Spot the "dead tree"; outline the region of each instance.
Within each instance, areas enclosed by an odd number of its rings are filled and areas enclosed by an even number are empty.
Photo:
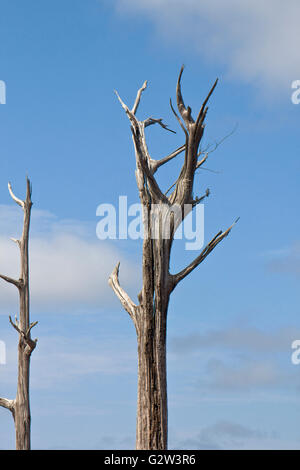
[[[0,405],[5,408],[11,411],[14,419],[16,436],[16,450],[30,450],[30,430],[31,422],[30,407],[29,384],[30,362],[31,355],[37,344],[37,339],[31,340],[31,330],[38,322],[30,323],[29,296],[29,256],[28,252],[30,220],[32,204],[31,197],[31,184],[27,177],[27,189],[25,202],[15,196],[9,182],[8,187],[12,199],[23,209],[24,217],[23,232],[20,240],[12,239],[20,248],[21,268],[19,280],[0,274],[0,277],[7,282],[16,286],[19,292],[19,321],[16,316],[14,323],[9,316],[10,323],[17,331],[19,335],[18,352],[18,368],[17,391],[16,398],[11,400],[0,397]]]
[[[146,127],[156,124],[170,131],[161,119],[149,118],[140,122],[136,116],[142,93],[147,87],[146,81],[138,92],[133,106],[130,110],[116,92],[118,98],[130,121],[136,159],[136,179],[143,212],[144,235],[142,261],[142,289],[138,296],[138,304],[134,303],[119,283],[119,263],[110,276],[109,282],[124,308],[130,316],[136,328],[138,348],[138,386],[137,411],[136,449],[167,449],[167,418],[166,341],[168,307],[170,296],[177,284],[196,268],[229,233],[233,225],[223,232],[218,232],[195,259],[186,267],[176,274],[171,274],[169,270],[171,249],[176,230],[189,212],[208,195],[208,190],[202,197],[194,197],[193,192],[195,173],[208,158],[199,149],[205,126],[204,122],[208,110],[207,103],[217,84],[217,79],[203,103],[196,119],[193,119],[190,106],[186,107],[182,98],[181,87],[182,67],[178,79],[176,93],[179,116],[170,101],[171,108],[185,134],[185,144],[167,156],[159,160],[152,159],[148,151],[145,134]],[[169,162],[183,151],[185,152],[184,161],[179,176],[172,187],[173,191],[169,196],[161,190],[154,176],[159,167]],[[164,237],[166,227],[169,235]]]

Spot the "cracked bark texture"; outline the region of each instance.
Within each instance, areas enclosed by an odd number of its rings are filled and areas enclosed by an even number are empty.
[[[30,450],[31,423],[29,387],[30,369],[30,361],[31,355],[36,346],[37,339],[32,340],[31,335],[31,330],[38,322],[34,322],[30,323],[29,280],[29,235],[31,211],[32,206],[31,195],[31,184],[27,177],[27,184],[26,199],[23,201],[15,196],[9,182],[8,187],[12,199],[23,209],[24,215],[23,231],[20,240],[12,239],[18,246],[20,250],[21,269],[19,279],[14,279],[4,275],[0,274],[0,278],[16,286],[19,293],[19,319],[16,317],[14,322],[9,316],[10,324],[15,328],[19,335],[18,350],[18,368],[17,389],[16,398],[12,400],[0,398],[0,406],[10,410],[14,419],[16,438],[16,450]]]
[[[138,92],[134,105],[130,110],[116,91],[117,96],[130,121],[136,160],[136,180],[143,211],[144,234],[142,260],[142,271],[143,285],[138,297],[139,304],[135,304],[119,284],[119,263],[108,280],[121,303],[132,319],[136,329],[138,349],[138,379],[136,441],[136,449],[167,450],[168,440],[167,380],[166,348],[167,315],[170,296],[176,285],[200,264],[208,255],[229,233],[233,225],[223,232],[218,232],[195,259],[190,264],[177,274],[171,274],[169,270],[172,244],[176,230],[190,211],[209,194],[208,189],[202,197],[194,197],[193,192],[195,172],[207,160],[207,154],[203,155],[199,148],[205,126],[204,122],[208,110],[207,103],[217,84],[217,79],[203,103],[196,119],[192,117],[191,108],[184,105],[181,89],[182,67],[177,81],[176,96],[178,115],[170,101],[171,108],[185,135],[185,143],[169,155],[159,160],[155,160],[150,157],[146,141],[145,130],[149,125],[159,124],[163,129],[173,132],[160,119],[148,118],[143,121],[137,119],[136,114],[142,94],[147,86],[147,80]],[[154,176],[159,167],[169,162],[184,151],[184,161],[178,178],[168,191],[162,192]],[[169,236],[165,236],[167,228]]]

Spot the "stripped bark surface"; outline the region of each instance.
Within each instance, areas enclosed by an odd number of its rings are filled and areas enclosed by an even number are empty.
[[[143,92],[147,86],[147,82],[139,89],[132,110],[124,103],[117,92],[115,92],[130,122],[136,160],[136,180],[143,211],[144,234],[142,262],[143,285],[138,297],[139,305],[135,304],[120,285],[119,278],[119,263],[110,276],[109,282],[124,308],[129,314],[136,328],[138,348],[138,383],[137,406],[136,449],[145,449],[158,450],[167,449],[168,431],[166,356],[167,315],[170,296],[177,284],[196,268],[230,232],[234,224],[224,231],[219,231],[192,262],[178,273],[172,274],[169,269],[172,244],[177,228],[191,210],[209,194],[208,189],[202,197],[193,197],[195,172],[207,159],[208,154],[204,154],[198,149],[204,132],[206,114],[208,110],[207,103],[217,84],[217,79],[204,100],[196,119],[192,119],[192,109],[184,104],[181,90],[182,66],[176,88],[177,114],[170,100],[171,108],[185,135],[185,143],[173,152],[159,160],[151,159],[146,142],[145,128],[158,123],[163,129],[174,132],[159,119],[149,118],[142,121],[137,119],[136,114]],[[162,166],[178,156],[184,151],[184,160],[178,178],[168,191],[163,192],[153,175]],[[165,237],[165,230],[168,223],[169,236]]]
[[[10,183],[8,185],[9,192],[13,200],[22,208],[24,213],[23,230],[20,240],[12,239],[18,246],[20,250],[21,270],[19,279],[14,279],[0,273],[0,278],[16,286],[19,293],[19,320],[16,316],[15,321],[9,316],[10,323],[17,332],[19,336],[18,349],[18,368],[17,389],[16,398],[12,400],[0,398],[0,406],[10,410],[14,419],[16,438],[16,450],[30,450],[31,424],[29,387],[30,361],[31,355],[37,344],[37,339],[31,339],[31,330],[38,322],[30,322],[29,276],[29,234],[32,203],[31,196],[31,184],[27,177],[27,184],[26,199],[23,201],[15,196]]]

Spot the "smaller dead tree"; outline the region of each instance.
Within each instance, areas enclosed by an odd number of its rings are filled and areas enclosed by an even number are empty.
[[[14,419],[16,435],[16,450],[30,450],[30,428],[31,424],[30,405],[29,387],[30,361],[31,355],[37,344],[37,339],[31,340],[31,330],[38,322],[34,322],[30,323],[29,296],[29,255],[28,250],[30,221],[32,204],[31,195],[31,183],[27,177],[27,185],[26,198],[24,201],[14,196],[10,182],[8,185],[9,192],[13,200],[23,209],[24,215],[23,231],[20,240],[12,239],[20,248],[21,268],[20,276],[18,280],[12,278],[5,275],[0,274],[0,278],[17,287],[19,294],[19,320],[16,316],[14,323],[9,315],[9,321],[19,334],[18,353],[18,369],[17,392],[15,399],[10,399],[0,398],[0,405],[5,408],[11,411]]]

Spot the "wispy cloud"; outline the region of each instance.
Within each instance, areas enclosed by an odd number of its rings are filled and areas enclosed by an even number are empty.
[[[299,78],[298,55],[298,46],[300,38],[299,20],[300,10],[300,3],[296,0],[290,0],[285,4],[278,0],[267,0],[263,2],[259,0],[229,0],[225,2],[221,0],[200,1],[195,0],[124,0],[116,0],[117,9],[120,14],[143,15],[154,23],[160,38],[173,43],[175,47],[181,44],[186,45],[206,59],[219,62],[232,76],[240,78],[248,82],[253,81],[263,83],[265,89],[281,86],[291,86],[291,81]]]
[[[130,345],[120,335],[109,338],[101,337],[101,341],[90,337],[73,337],[45,335],[37,328],[35,333],[38,337],[38,347],[35,351],[31,373],[31,382],[32,390],[48,389],[54,386],[70,387],[70,383],[85,378],[96,376],[123,376],[136,374],[136,353],[134,343]],[[7,352],[7,364],[0,367],[1,377],[1,388],[9,387],[15,384],[17,373],[17,356],[16,339],[14,335],[8,337],[6,342]]]
[[[180,337],[173,337],[170,341],[171,358],[175,361],[179,359],[186,362],[188,355],[195,369],[195,362],[199,363],[199,356],[202,364],[206,364],[205,368],[199,368],[198,377],[194,382],[195,387],[205,393],[212,392],[217,394],[221,392],[236,393],[252,392],[267,390],[280,394],[284,389],[286,393],[296,393],[300,386],[298,370],[291,362],[292,350],[291,346],[294,339],[300,337],[300,327],[287,326],[283,328],[271,331],[266,331],[253,327],[240,325],[210,330],[202,334],[195,333]]]
[[[221,420],[210,425],[202,427],[198,434],[188,436],[178,439],[178,443],[176,448],[183,449],[216,450],[229,449],[235,450],[236,449],[294,449],[299,448],[299,442],[284,441],[278,433],[261,431],[259,428],[254,428],[237,422],[225,420]]]
[[[114,297],[108,285],[108,277],[116,263],[120,260],[122,267],[122,276],[129,286],[137,283],[136,266],[128,260],[108,242],[101,241],[96,238],[95,227],[90,227],[87,223],[71,220],[60,220],[52,214],[46,211],[33,211],[30,244],[31,290],[32,308],[46,311],[65,312],[86,311],[86,309],[100,308],[110,302]],[[8,237],[18,237],[21,231],[22,215],[18,209],[10,206],[0,206],[0,272],[7,275],[14,277],[19,275],[19,254],[17,248]],[[17,297],[14,286],[7,285],[1,280],[0,287],[0,312],[7,314],[7,309],[12,309],[11,314],[17,307]]]
[[[264,388],[272,388],[283,385],[287,381],[288,375],[279,368],[276,362],[262,359],[258,361],[253,361],[243,360],[237,365],[230,363],[226,364],[223,360],[217,359],[208,361],[206,369],[207,374],[199,382],[201,388],[207,388],[216,391],[224,390],[231,391],[241,391],[243,390],[248,392],[253,389]]]
[[[293,339],[300,336],[300,328],[292,326],[273,331],[264,331],[256,327],[244,326],[234,326],[218,329],[213,329],[208,331],[203,334],[199,334],[195,333],[180,337],[173,337],[170,342],[171,351],[178,354],[188,353],[206,348],[225,348],[228,350],[261,353],[285,352],[289,349]]]

